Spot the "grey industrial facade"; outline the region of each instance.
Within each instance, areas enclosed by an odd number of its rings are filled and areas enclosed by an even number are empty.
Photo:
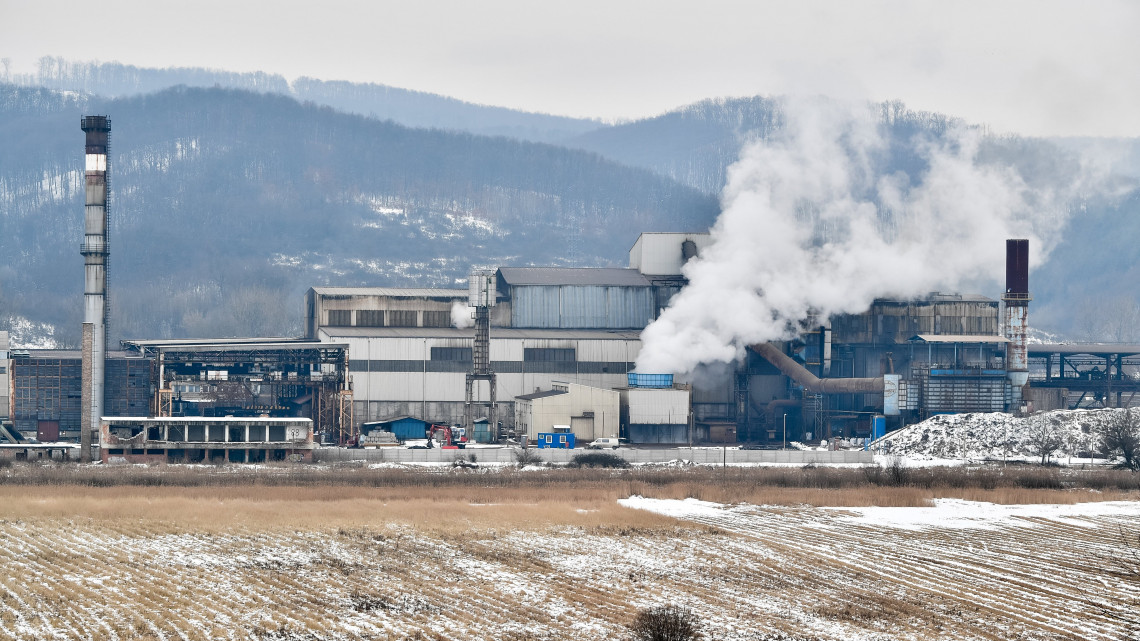
[[[47,441],[79,439],[82,421],[82,356],[78,350],[17,350],[12,353],[12,423],[20,433]],[[124,352],[110,352],[107,359],[104,405],[110,416],[146,415],[150,407],[152,364],[150,359],[134,357]]]

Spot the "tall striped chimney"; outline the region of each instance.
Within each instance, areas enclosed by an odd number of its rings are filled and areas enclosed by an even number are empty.
[[[104,378],[107,331],[107,268],[109,249],[107,240],[108,218],[108,190],[109,149],[111,122],[108,116],[86,116],[81,119],[81,128],[86,134],[85,157],[85,234],[81,249],[85,266],[83,357],[83,376],[81,432],[82,461],[90,461],[93,432],[99,428],[104,406]]]
[[[1012,385],[1019,389],[1025,385],[1028,379],[1027,333],[1028,329],[1028,305],[1031,298],[1028,289],[1029,251],[1029,241],[1025,239],[1007,239],[1006,288],[1002,298],[1005,305],[1005,325],[1006,337],[1009,341],[1006,347],[1006,365],[1007,375]]]

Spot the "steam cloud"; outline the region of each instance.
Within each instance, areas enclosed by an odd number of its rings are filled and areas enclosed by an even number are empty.
[[[465,329],[473,327],[475,323],[474,318],[475,307],[468,307],[465,303],[459,302],[454,302],[451,308],[451,321],[453,326],[459,329]]]
[[[816,100],[805,104],[785,104],[785,125],[779,134],[747,146],[730,170],[722,198],[722,212],[711,231],[711,244],[683,268],[689,283],[643,334],[638,371],[685,374],[704,364],[734,361],[749,344],[792,337],[809,314],[862,313],[876,297],[912,297],[938,290],[953,291],[966,282],[998,278],[1003,274],[1005,238],[1030,238],[1032,267],[1041,262],[1055,243],[1068,214],[1066,200],[1077,186],[1031,186],[1013,166],[980,161],[983,133],[964,126],[952,126],[943,136],[907,142],[917,149],[923,170],[912,175],[883,172],[892,144],[877,110]]]

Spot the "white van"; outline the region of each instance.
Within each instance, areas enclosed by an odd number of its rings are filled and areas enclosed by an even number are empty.
[[[592,449],[601,449],[606,448],[617,449],[619,446],[619,439],[612,437],[604,437],[602,438],[597,438],[588,445],[587,448]]]

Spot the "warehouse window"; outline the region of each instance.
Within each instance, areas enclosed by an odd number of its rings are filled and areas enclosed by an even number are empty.
[[[396,327],[416,327],[418,324],[418,313],[413,310],[393,310],[388,312],[388,316],[389,326]]]
[[[358,310],[356,317],[358,327],[385,327],[384,316],[384,312],[381,310]]]
[[[576,360],[574,348],[524,348],[524,356],[523,360],[526,362],[573,362]]]
[[[339,327],[346,327],[351,326],[351,320],[352,310],[328,310],[328,326]]]
[[[451,326],[451,315],[449,311],[425,311],[423,314],[423,327],[433,327],[442,328]]]
[[[464,347],[431,347],[431,361],[447,361],[470,362],[473,360],[473,352],[472,348]]]

